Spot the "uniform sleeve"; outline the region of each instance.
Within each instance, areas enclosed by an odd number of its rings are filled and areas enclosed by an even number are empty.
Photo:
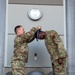
[[[61,38],[60,37],[56,31],[52,30],[51,35],[50,35],[53,40],[58,47],[58,51],[60,59],[61,58],[66,57],[66,51],[64,47],[64,45]]]
[[[34,35],[38,29],[34,27],[30,30],[30,31],[26,33],[27,37],[27,41],[28,43],[34,40],[35,39]]]
[[[16,36],[14,40],[14,48],[16,48],[20,47],[21,43],[21,37],[17,36]]]

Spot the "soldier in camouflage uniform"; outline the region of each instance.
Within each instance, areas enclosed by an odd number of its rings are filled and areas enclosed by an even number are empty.
[[[27,63],[28,57],[28,43],[32,41],[34,39],[34,35],[35,33],[39,28],[40,27],[34,28],[34,27],[28,32],[26,34],[22,26],[21,25],[17,25],[19,26],[16,26],[14,30],[17,36],[15,37],[14,44],[14,52],[12,53],[14,53],[11,59],[11,60],[12,74],[15,75],[26,75],[25,72],[25,63]]]
[[[66,51],[64,47],[63,43],[60,37],[56,31],[52,30],[50,31],[45,31],[47,32],[41,31],[38,33],[38,31],[35,35],[35,37],[41,40],[44,39],[45,40],[45,44],[50,55],[51,55],[51,59],[53,70],[53,75],[66,75],[65,72],[66,74],[65,70],[66,72],[66,55],[67,57]],[[37,37],[37,35],[38,35],[38,36]]]

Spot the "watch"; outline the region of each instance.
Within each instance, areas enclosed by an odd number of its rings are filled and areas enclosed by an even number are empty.
[[[31,8],[28,12],[28,14],[29,18],[35,21],[40,19],[42,17],[42,13],[41,9],[35,8]]]

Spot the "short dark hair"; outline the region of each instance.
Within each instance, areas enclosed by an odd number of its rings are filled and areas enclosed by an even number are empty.
[[[17,29],[23,26],[19,25],[17,25],[14,29],[14,31],[17,35]]]

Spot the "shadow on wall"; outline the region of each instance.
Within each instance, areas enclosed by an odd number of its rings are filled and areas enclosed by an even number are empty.
[[[28,75],[46,75],[44,73],[36,71],[33,71],[27,74]],[[5,75],[12,75],[12,72],[10,71]],[[47,75],[53,75],[53,72],[51,72]]]
[[[12,72],[10,70],[7,74],[6,72],[6,75],[12,75]]]
[[[36,71],[31,71],[33,72],[28,73],[28,75],[46,75],[44,73]],[[53,75],[53,71],[52,71],[47,75]]]
[[[52,71],[47,75],[53,75],[53,71]]]
[[[46,75],[44,73],[37,71],[33,71],[27,74],[28,75]]]

